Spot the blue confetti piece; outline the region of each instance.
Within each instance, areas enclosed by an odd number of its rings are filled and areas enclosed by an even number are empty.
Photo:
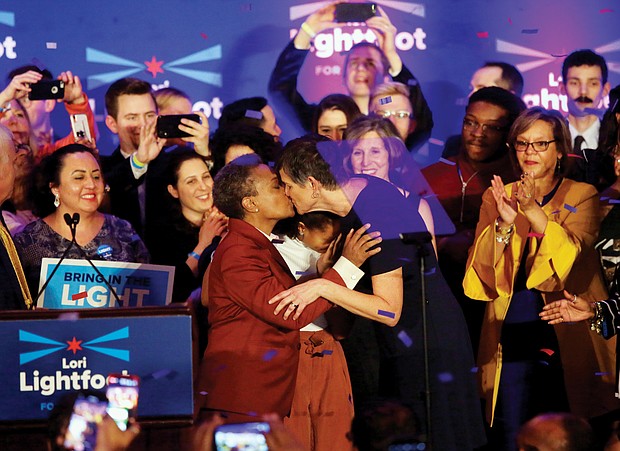
[[[380,101],[380,105],[384,105],[392,102],[392,100],[391,96],[386,96],[388,97],[381,98]]]
[[[609,199],[608,203],[611,204],[620,204],[620,199]]]
[[[263,119],[263,115],[262,112],[253,110],[246,110],[245,115],[245,117],[254,119],[261,120]]]
[[[595,372],[595,376],[606,376],[610,373],[604,372]]]
[[[168,369],[163,369],[152,373],[152,377],[155,379],[160,379],[165,377],[171,374],[172,372],[172,370]]]
[[[440,158],[439,161],[446,164],[453,166],[457,165],[456,164],[455,162],[442,158]]]
[[[478,367],[472,367],[470,371],[472,373],[478,373],[479,369]]]
[[[448,383],[453,381],[454,379],[454,375],[453,377],[452,373],[446,372],[442,373],[439,373],[437,377],[438,377],[439,381],[443,383]]]
[[[523,34],[537,34],[539,30],[537,29],[522,29],[521,32]]]
[[[554,211],[550,214],[555,215],[560,213],[560,210],[556,210]]]
[[[382,310],[378,310],[378,313],[379,315],[394,319],[396,315],[392,312]]]
[[[409,336],[404,330],[401,330],[398,334],[397,336],[406,347],[411,347],[413,343],[412,339]]]
[[[268,362],[272,360],[277,354],[277,351],[272,349],[272,350],[267,351],[263,356],[263,360]]]
[[[576,213],[577,211],[578,210],[574,207],[568,204],[564,204],[564,208],[569,211],[573,213]]]
[[[425,271],[424,275],[426,276],[435,274],[436,271],[436,267],[432,267],[434,268],[430,268],[429,270]]]
[[[331,355],[333,354],[333,350],[325,350],[320,354],[325,355]]]
[[[418,85],[418,81],[415,79],[410,79],[407,81],[407,85],[412,86],[416,86]]]

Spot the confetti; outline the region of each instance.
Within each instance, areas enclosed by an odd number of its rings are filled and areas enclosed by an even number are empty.
[[[489,37],[489,33],[487,32],[478,32],[476,33],[478,38],[487,38]]]
[[[392,312],[382,310],[378,310],[378,313],[379,315],[394,319],[396,315]]]
[[[85,298],[87,298],[88,294],[86,291],[72,295],[72,300],[77,300]]]
[[[208,395],[208,392],[204,391],[200,391],[199,393],[201,396],[205,396]]]
[[[551,356],[556,352],[550,349],[544,348],[542,349],[539,350],[549,356]]]
[[[602,13],[600,14],[611,13],[615,11],[612,9],[602,9],[598,12]]]
[[[433,267],[424,272],[425,277],[426,276],[435,274],[436,270],[436,267]]]
[[[206,33],[202,32],[200,34],[202,38],[206,40],[207,38],[208,40],[208,35]]]
[[[272,350],[267,351],[263,356],[263,361],[269,362],[270,361],[277,355],[277,351],[272,349]]]
[[[508,22],[511,26],[513,24],[511,18],[508,18]]]
[[[388,97],[381,98],[380,101],[380,105],[384,105],[392,102],[392,100],[391,96],[386,96]]]
[[[610,204],[620,204],[620,199],[609,199],[608,202]]]
[[[595,372],[595,374],[594,372],[595,376],[606,376],[609,374],[606,372]]]
[[[527,234],[527,237],[538,238],[543,238],[545,235],[543,233],[531,232]]]
[[[448,383],[453,381],[454,379],[454,375],[453,377],[452,373],[445,372],[443,373],[439,373],[438,376],[439,381],[443,383]]]
[[[397,336],[405,346],[409,348],[413,343],[412,339],[409,336],[404,330],[401,330],[398,334]]]
[[[455,162],[442,158],[440,158],[439,161],[446,164],[453,166],[457,165],[456,164]]]
[[[160,379],[168,376],[172,374],[173,372],[172,370],[168,369],[161,369],[163,370],[159,370],[152,373],[152,377],[155,379]]]
[[[523,34],[537,34],[539,30],[537,29],[522,29],[521,32]]]
[[[418,81],[415,79],[410,79],[407,81],[407,85],[412,86],[416,86],[418,85]]]
[[[472,367],[470,371],[472,373],[477,373],[479,370],[479,368],[477,367]]]
[[[431,138],[427,141],[431,144],[438,145],[438,146],[442,146],[446,143],[443,141],[435,138]]]
[[[260,120],[264,119],[263,118],[263,114],[259,111],[250,110],[246,110],[245,115],[245,117]]]
[[[570,158],[576,158],[583,159],[585,158],[581,155],[571,154],[566,155]]]
[[[560,210],[556,210],[554,211],[550,214],[555,215],[560,213]]]
[[[333,350],[325,350],[320,354],[325,355],[331,355],[333,354]]]
[[[49,49],[57,49],[57,43],[55,42],[46,42],[46,48]]]
[[[68,313],[63,313],[59,315],[57,319],[61,321],[77,321],[79,318],[79,313],[75,312],[66,312]]]
[[[568,204],[564,204],[564,209],[565,209],[573,213],[575,213],[577,212],[577,208]]]

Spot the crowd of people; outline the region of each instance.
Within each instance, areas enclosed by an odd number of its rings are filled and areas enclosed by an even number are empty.
[[[63,102],[69,115],[85,114],[91,139],[73,134],[56,140],[49,117],[56,100],[28,100],[32,85],[53,75],[32,65],[12,70],[0,95],[0,200],[3,204],[0,231],[0,310],[35,309],[43,257],[61,257],[73,239],[84,249],[71,248],[66,257],[170,265],[176,268],[171,302],[190,302],[197,318],[201,353],[195,389],[196,421],[210,420],[197,431],[196,448],[206,449],[215,423],[252,421],[267,414],[276,438],[270,438],[273,449],[388,449],[389,444],[426,443],[432,450],[603,449],[616,449],[618,439],[613,424],[620,412],[615,336],[620,315],[620,221],[620,86],[610,90],[606,61],[592,50],[578,50],[565,57],[561,83],[568,100],[568,116],[522,102],[523,76],[509,63],[488,61],[473,76],[460,134],[448,138],[441,160],[420,169],[413,156],[430,135],[434,120],[419,82],[401,60],[394,45],[396,29],[382,9],[365,24],[376,34],[376,43],[357,43],[347,52],[343,73],[347,94],[332,94],[311,106],[298,91],[296,80],[316,34],[335,25],[333,3],[310,15],[277,60],[267,89],[270,96],[239,99],[226,105],[214,132],[203,112],[198,111],[199,122],[183,118],[178,128],[186,137],[163,139],[156,134],[157,116],[192,113],[192,100],[178,88],[154,90],[148,82],[126,77],[112,83],[105,94],[106,126],[118,137],[119,147],[99,152],[94,117],[78,76],[66,70],[57,77],[65,86]],[[277,117],[285,111],[296,116],[306,135],[281,144]],[[81,219],[74,236],[64,218],[78,213]],[[599,108],[609,94],[609,108]]]

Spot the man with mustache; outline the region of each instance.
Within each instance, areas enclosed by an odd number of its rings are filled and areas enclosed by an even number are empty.
[[[572,159],[574,163],[574,168],[570,173],[570,178],[600,186],[599,164],[602,156],[597,152],[600,124],[600,117],[604,111],[598,109],[604,97],[608,95],[610,88],[608,81],[608,70],[605,58],[586,48],[572,53],[564,60],[562,68],[562,80],[561,90],[567,97],[569,127],[573,144]]]
[[[466,108],[460,139],[461,145],[458,155],[440,161],[423,169],[422,173],[456,228],[456,233],[450,236],[439,238],[437,242],[439,265],[453,293],[463,308],[470,332],[474,353],[477,349],[484,305],[465,297],[462,286],[468,250],[473,243],[484,191],[491,186],[492,175],[499,175],[503,178],[514,181],[517,177],[510,160],[506,140],[510,127],[519,114],[526,108],[522,100],[511,92],[499,87],[485,87],[473,93]]]

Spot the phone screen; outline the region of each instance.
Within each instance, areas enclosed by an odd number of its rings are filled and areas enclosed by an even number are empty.
[[[230,451],[234,450],[255,451],[269,451],[264,434],[269,432],[270,429],[268,423],[262,422],[251,422],[249,423],[227,424],[217,427],[214,434],[214,438],[217,451]]]
[[[79,451],[94,450],[96,444],[97,424],[101,422],[106,412],[107,403],[94,396],[85,397],[81,394],[76,400],[74,404],[73,410],[66,433],[63,446],[68,449]]]
[[[353,22],[364,22],[377,14],[377,5],[374,3],[338,3],[335,7],[335,21],[340,23]]]
[[[106,395],[108,399],[107,412],[110,417],[115,421],[120,430],[125,431],[130,418],[135,417],[138,403],[139,391],[139,377],[132,375],[112,374],[107,377],[107,388]]]

